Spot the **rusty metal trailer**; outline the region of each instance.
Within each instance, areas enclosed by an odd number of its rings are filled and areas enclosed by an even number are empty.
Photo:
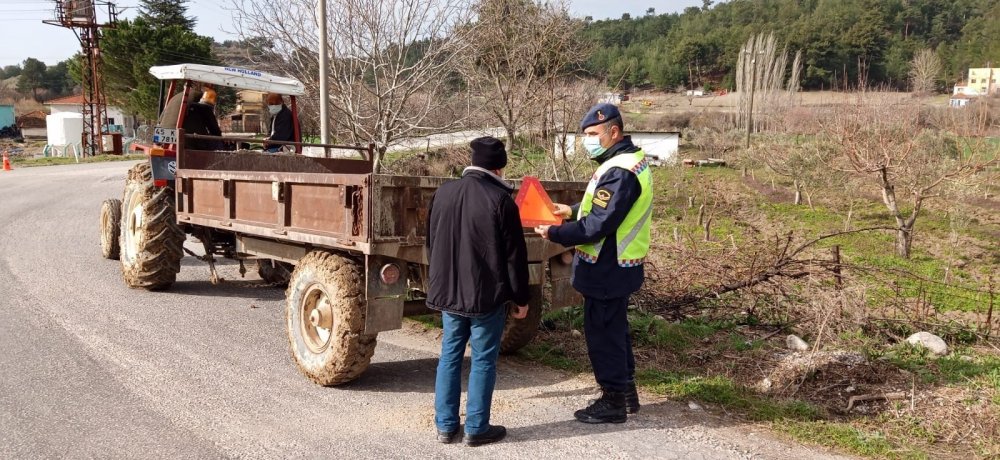
[[[160,80],[172,80],[166,95],[172,101],[180,81],[176,122],[155,128],[152,145],[143,146],[151,161],[136,164],[128,173],[122,200],[106,199],[100,212],[102,256],[120,261],[123,278],[129,287],[153,290],[168,289],[176,280],[185,252],[209,263],[211,282],[220,282],[214,267],[215,256],[239,260],[243,274],[245,261],[256,261],[259,275],[270,283],[287,285],[285,322],[292,354],[302,374],[322,385],[336,385],[357,378],[369,365],[379,332],[401,328],[403,316],[427,313],[424,299],[427,264],[424,248],[428,204],[436,188],[449,178],[396,176],[373,173],[373,148],[302,143],[297,129],[294,142],[266,141],[272,145],[282,145],[296,153],[272,155],[256,151],[204,151],[184,148],[191,139],[255,143],[259,140],[186,135],[182,129],[195,82],[291,95],[293,124],[298,126],[295,96],[304,94],[304,86],[298,80],[246,69],[185,64],[149,69]],[[538,331],[543,305],[556,309],[581,302],[570,284],[572,251],[544,240],[529,230],[525,232],[528,249],[531,297],[527,319],[508,318],[500,350],[508,353],[526,345]],[[578,202],[587,184],[577,182],[543,182],[544,187],[556,202]],[[299,155],[305,146],[354,151],[357,159],[321,158]],[[188,235],[197,237],[205,251],[201,256],[184,246]]]
[[[258,261],[261,276],[272,282],[287,282],[286,326],[292,354],[301,372],[322,385],[336,385],[357,378],[369,364],[379,332],[401,328],[403,316],[429,313],[423,302],[427,265],[424,247],[428,204],[436,188],[450,178],[398,176],[372,173],[371,148],[356,148],[359,159],[320,158],[297,155],[270,155],[258,153],[185,150],[183,140],[177,145],[175,181],[164,189],[171,190],[169,212],[175,216],[173,223],[178,231],[196,236],[203,243],[206,254],[203,258],[211,264],[215,256]],[[572,252],[525,229],[532,295],[528,318],[518,320],[508,317],[501,350],[509,353],[527,344],[538,330],[543,306],[559,308],[581,302],[570,284]],[[127,185],[121,223],[123,268],[128,257],[142,258],[142,247],[134,247],[142,238],[143,217],[129,210],[143,207],[131,202]],[[572,182],[542,182],[555,202],[579,201],[586,183]],[[164,255],[178,258],[169,265],[179,271],[179,250]],[[135,171],[130,172],[130,183],[149,178]],[[132,286],[162,289],[170,285],[144,286],[140,284]],[[183,139],[206,137],[180,134]],[[149,169],[145,162],[136,169]]]

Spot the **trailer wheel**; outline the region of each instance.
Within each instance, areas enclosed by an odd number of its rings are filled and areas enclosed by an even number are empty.
[[[511,354],[530,343],[537,333],[541,322],[543,305],[542,300],[542,291],[541,286],[530,286],[531,296],[529,302],[529,311],[527,317],[523,319],[514,319],[511,316],[515,308],[510,308],[501,341],[501,346],[500,351],[504,354]]]
[[[121,200],[115,199],[107,199],[102,204],[100,215],[100,232],[102,256],[108,259],[115,260],[119,259],[119,243],[121,223],[122,204]]]
[[[151,166],[147,161],[136,165],[129,171],[124,192],[121,220],[120,257],[124,281],[129,287],[154,290],[167,288],[175,281],[183,254],[184,233],[176,223],[173,190],[168,187],[158,187],[153,184]]]
[[[266,259],[257,259],[258,276],[267,283],[284,287],[289,284],[291,273],[294,268],[291,264],[274,260]]]
[[[346,383],[360,376],[368,367],[376,345],[377,334],[364,334],[366,308],[364,284],[364,271],[358,262],[342,256],[323,251],[312,251],[302,258],[292,273],[287,292],[286,319],[287,332],[292,355],[300,371],[311,380],[320,385],[331,386]]]

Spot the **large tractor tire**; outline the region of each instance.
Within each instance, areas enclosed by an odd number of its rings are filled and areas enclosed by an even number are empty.
[[[360,376],[367,368],[374,353],[377,334],[364,335],[366,307],[363,268],[361,264],[349,258],[323,251],[312,251],[302,258],[292,273],[287,292],[286,319],[287,330],[291,353],[300,371],[313,382],[326,386],[331,386],[346,383]]]
[[[266,259],[259,259],[256,261],[259,277],[267,283],[283,287],[288,286],[292,271],[294,268],[291,264],[274,260]]]
[[[541,322],[543,305],[542,298],[542,290],[541,286],[531,286],[531,296],[529,302],[529,311],[527,317],[523,319],[516,319],[511,316],[515,310],[513,306],[509,310],[501,342],[500,352],[504,354],[511,354],[530,343],[537,333]]]
[[[184,233],[176,223],[173,190],[168,187],[156,187],[153,183],[150,163],[143,162],[136,165],[128,173],[124,194],[121,221],[120,256],[124,281],[129,287],[153,290],[165,289],[175,282],[183,253]]]
[[[119,260],[119,244],[121,223],[122,205],[121,200],[115,199],[107,199],[102,204],[100,216],[100,232],[102,256],[108,259],[115,260]]]

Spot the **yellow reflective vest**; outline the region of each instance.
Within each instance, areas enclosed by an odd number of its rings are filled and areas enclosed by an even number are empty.
[[[600,178],[611,169],[616,167],[624,169],[636,175],[641,187],[640,196],[629,211],[621,225],[616,230],[617,260],[620,267],[631,267],[641,265],[649,252],[652,206],[652,175],[643,150],[632,153],[622,153],[608,160],[597,169],[588,185],[577,215],[578,220],[590,214],[595,199],[603,199],[595,195]],[[605,239],[599,241],[577,246],[577,254],[580,259],[589,263],[596,263],[604,243]]]

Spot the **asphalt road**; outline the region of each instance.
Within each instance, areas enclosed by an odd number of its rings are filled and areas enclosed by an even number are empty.
[[[241,280],[233,262],[223,266],[224,286],[210,286],[207,267],[187,256],[177,283],[169,291],[153,293],[125,288],[116,262],[100,258],[97,217],[103,198],[120,197],[125,172],[132,163],[99,164],[25,168],[0,173],[0,458],[289,458],[647,458],[830,458],[829,454],[783,441],[755,426],[738,423],[710,412],[690,412],[683,403],[653,400],[645,395],[642,412],[620,425],[590,426],[574,422],[571,414],[593,394],[592,380],[548,370],[525,362],[502,359],[492,421],[509,427],[507,441],[477,448],[436,444],[433,429],[433,383],[437,344],[435,333],[412,328],[381,334],[373,363],[362,379],[337,388],[317,387],[299,374],[289,354],[283,320],[284,292],[261,284],[254,273]]]

